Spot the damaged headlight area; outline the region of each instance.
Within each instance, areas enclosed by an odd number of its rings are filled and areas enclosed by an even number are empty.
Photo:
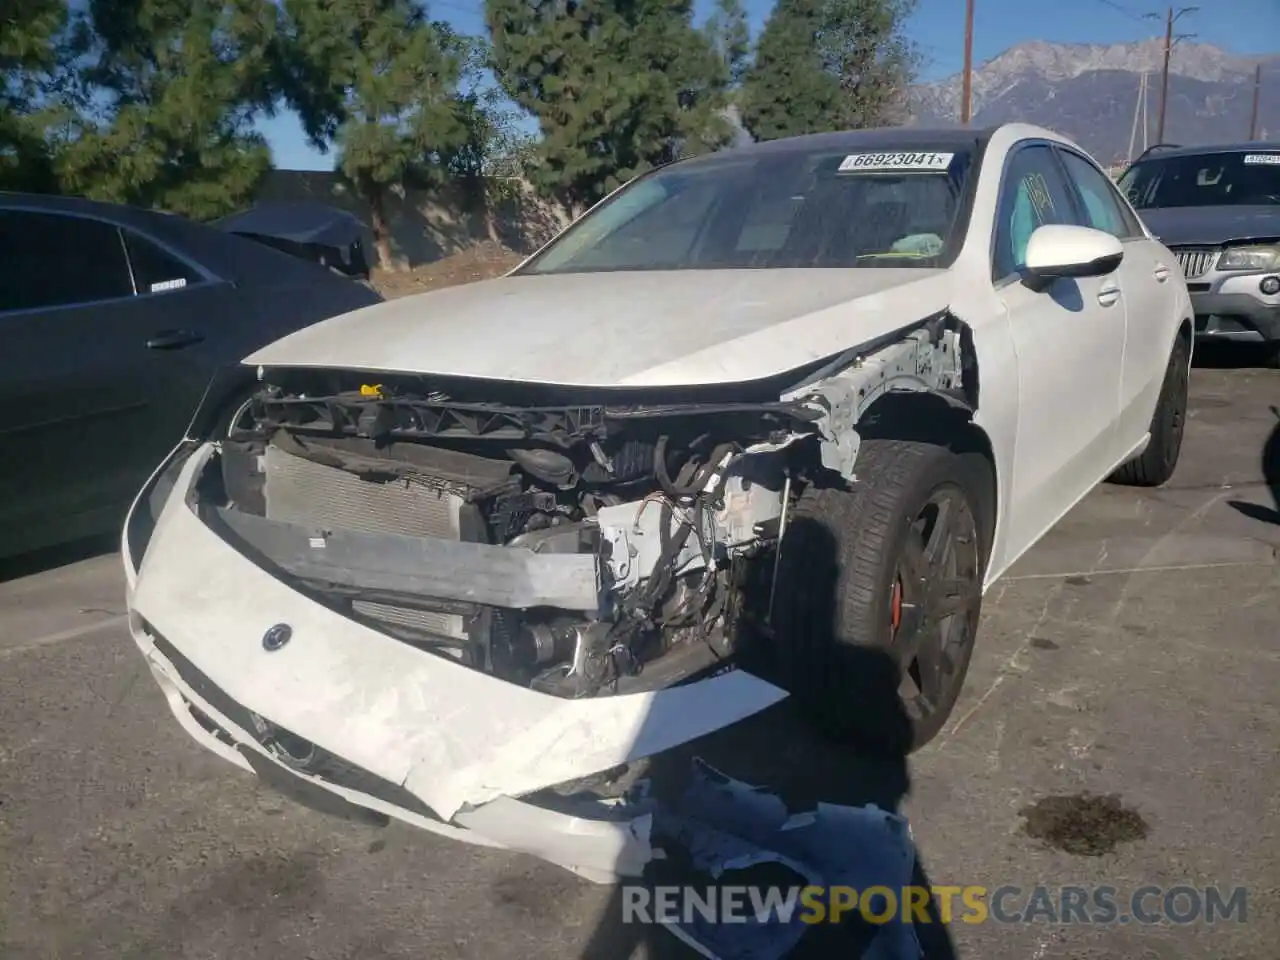
[[[820,477],[853,480],[859,415],[888,391],[948,391],[960,387],[960,336],[942,317],[862,353],[845,356],[789,390],[770,383],[668,391],[655,401],[653,392],[579,390],[309,368],[260,370],[252,392],[218,428],[216,449],[187,499],[206,525],[265,571],[344,616],[421,649],[528,688],[568,699],[663,688],[715,671],[747,642],[767,618],[774,561],[791,501],[802,486]]]

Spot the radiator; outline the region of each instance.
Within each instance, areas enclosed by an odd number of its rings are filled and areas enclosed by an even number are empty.
[[[459,511],[463,501],[457,495],[414,480],[401,479],[385,482],[368,481],[348,472],[286,453],[273,445],[266,446],[264,492],[267,518],[325,528],[336,528],[372,534],[381,533],[459,539]],[[456,638],[466,637],[461,616],[421,611],[378,603],[355,601],[352,607],[365,617]]]

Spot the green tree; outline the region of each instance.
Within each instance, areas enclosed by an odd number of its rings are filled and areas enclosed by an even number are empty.
[[[444,25],[431,22],[421,4],[408,0],[284,0],[287,23],[279,52],[285,95],[298,111],[311,142],[321,150],[337,149],[339,169],[369,205],[376,252],[384,269],[393,266],[386,193],[427,161],[459,148],[469,139],[468,113],[458,93],[458,82],[468,55],[465,41]]]
[[[8,0],[0,17],[0,189],[47,190],[54,186],[52,163],[46,132],[49,115],[46,109],[46,96],[59,60],[58,42],[68,19],[65,0]]]
[[[251,128],[256,115],[271,109],[270,55],[278,19],[272,0],[89,0],[86,21],[93,34],[83,73],[94,107],[82,115],[78,128],[58,156],[58,172],[65,189],[103,200],[160,208],[199,219],[213,218],[246,204],[271,162],[265,140]]]
[[[903,33],[906,20],[914,8],[914,0],[779,0],[757,42],[754,62],[743,79],[741,102],[744,125],[759,141],[810,133],[884,125],[896,120],[917,65],[916,51]]]
[[[858,129],[900,121],[908,88],[919,66],[918,51],[905,35],[906,22],[915,9],[915,0],[827,0],[824,8],[825,20],[819,40],[819,48],[824,68],[837,77],[842,94],[842,116],[846,127]]]
[[[457,41],[464,54],[458,101],[458,114],[466,133],[461,140],[429,157],[427,169],[461,190],[462,196],[469,210],[480,217],[488,238],[496,243],[502,239],[498,227],[497,206],[520,199],[527,137],[518,130],[520,112],[509,105],[500,89],[486,81],[492,51],[484,37],[460,37]]]
[[[632,177],[683,152],[701,152],[725,144],[732,132],[722,113],[729,76],[709,36],[692,26],[692,0],[486,0],[486,18],[492,38],[494,71],[507,95],[537,118],[542,135],[530,173],[535,183],[576,212]]]
[[[723,63],[731,86],[737,88],[741,83],[750,65],[751,43],[750,31],[744,6],[740,0],[717,0],[715,8],[704,29]]]

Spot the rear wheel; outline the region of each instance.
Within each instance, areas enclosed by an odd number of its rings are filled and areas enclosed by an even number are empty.
[[[1169,359],[1150,429],[1151,437],[1147,447],[1141,455],[1120,467],[1111,477],[1112,482],[1137,486],[1159,486],[1171,478],[1176,468],[1182,443],[1189,395],[1189,357],[1190,344],[1186,338],[1179,336]]]
[[[781,543],[773,613],[775,666],[785,687],[804,702],[829,732],[879,752],[906,753],[927,743],[939,732],[953,709],[969,665],[978,622],[994,504],[992,474],[986,458],[977,454],[958,454],[930,443],[867,439],[858,451],[857,481],[851,490],[807,488],[791,514]]]

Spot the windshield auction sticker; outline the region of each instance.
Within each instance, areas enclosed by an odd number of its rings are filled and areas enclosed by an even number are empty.
[[[1280,165],[1280,153],[1268,153],[1266,154],[1246,154],[1243,159],[1243,163],[1249,165]]]
[[[955,155],[954,153],[923,152],[901,152],[897,153],[866,153],[847,155],[838,168],[838,172],[903,171],[929,171],[940,172],[948,170]]]

